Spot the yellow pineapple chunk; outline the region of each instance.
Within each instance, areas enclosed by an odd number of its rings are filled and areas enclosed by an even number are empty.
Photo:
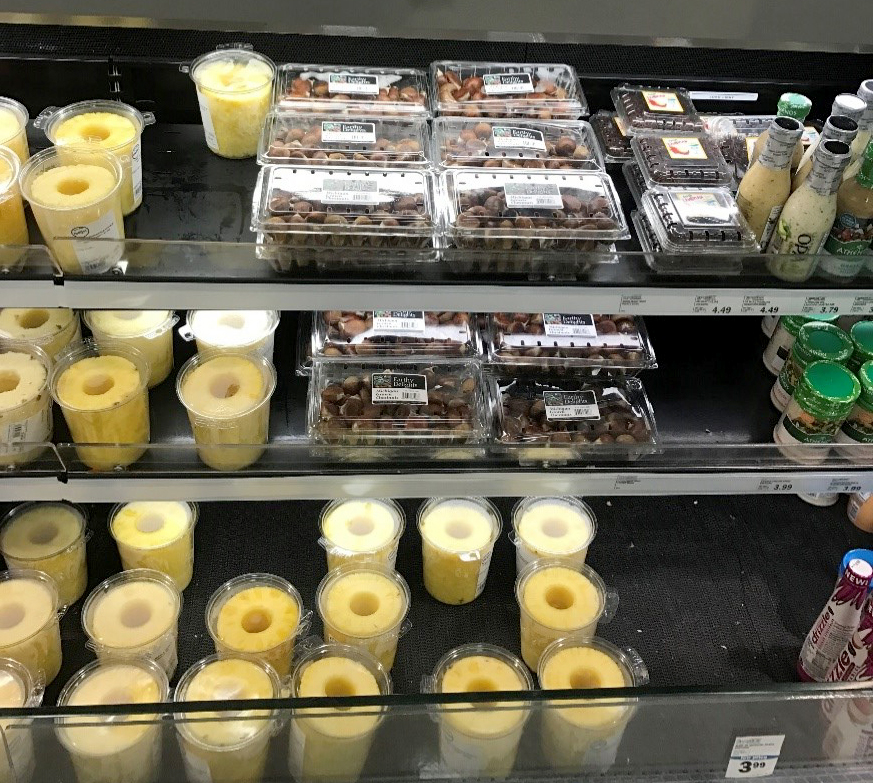
[[[86,112],[75,115],[60,123],[54,131],[55,144],[73,144],[86,142],[91,144],[95,144],[107,150],[112,150],[121,145],[132,142],[137,134],[137,129],[132,121],[123,115],[107,112]]]
[[[43,207],[66,209],[90,205],[104,198],[112,192],[117,183],[113,172],[99,165],[79,163],[51,168],[36,176],[31,186],[31,200],[36,201]]]
[[[79,341],[81,332],[78,316],[73,310],[62,308],[5,308],[0,311],[0,336],[12,339],[24,340],[40,347],[53,359],[71,342]]]

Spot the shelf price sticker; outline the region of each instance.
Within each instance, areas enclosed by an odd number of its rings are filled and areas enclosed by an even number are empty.
[[[706,295],[695,295],[692,304],[692,314],[702,314],[725,315],[734,314],[738,312],[739,308],[739,301],[731,297],[727,297],[723,295],[708,294]]]
[[[778,315],[780,312],[780,305],[770,297],[759,295],[752,296],[744,296],[741,307],[740,314],[747,315]]]
[[[756,491],[760,493],[771,492],[790,492],[794,491],[794,484],[791,480],[765,478],[760,480]]]
[[[807,296],[804,300],[801,310],[801,314],[822,314],[826,315],[831,314],[836,314],[840,312],[840,308],[836,301],[824,296]]]
[[[839,477],[831,480],[826,491],[828,493],[842,493],[851,494],[863,491],[864,487],[859,479],[855,479],[843,477]]]
[[[850,307],[850,314],[855,314],[866,315],[873,314],[873,295],[860,294],[855,296]]]
[[[786,735],[764,735],[760,736],[736,737],[726,772],[725,777],[731,779],[764,777],[772,775],[776,768],[784,740]]]

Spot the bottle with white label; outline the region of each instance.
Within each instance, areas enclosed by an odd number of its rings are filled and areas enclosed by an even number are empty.
[[[856,137],[858,130],[858,124],[854,118],[844,115],[832,115],[826,121],[819,139],[808,148],[792,180],[792,192],[796,191],[808,177],[812,170],[812,159],[815,151],[821,143],[830,140],[836,140],[851,145]]]
[[[793,151],[802,134],[802,124],[792,117],[777,117],[771,124],[767,142],[760,156],[748,170],[740,183],[737,195],[737,206],[762,247],[768,242],[784,205],[790,194],[791,179],[790,167]]]
[[[777,104],[777,117],[788,117],[798,120],[802,128],[803,124],[811,109],[812,105],[810,98],[798,93],[783,93]],[[770,129],[766,129],[756,140],[749,159],[749,168],[753,165],[763,152],[770,134]],[[803,155],[803,144],[800,137],[795,142],[790,161],[792,170],[796,169],[799,165]]]
[[[803,282],[813,274],[818,263],[818,254],[833,224],[837,210],[837,190],[840,184],[842,173],[851,158],[848,144],[836,141],[827,141],[818,147],[813,158],[813,170],[801,187],[786,202],[766,250],[769,256],[767,266],[770,272],[779,279],[791,282]]]

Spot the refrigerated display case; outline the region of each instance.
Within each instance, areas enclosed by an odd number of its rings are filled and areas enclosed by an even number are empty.
[[[792,285],[771,276],[735,205],[740,140],[713,133],[739,115],[770,116],[784,91],[808,94],[819,129],[834,97],[873,77],[870,49],[792,18],[765,42],[737,22],[686,23],[664,10],[675,34],[667,45],[617,15],[610,39],[596,13],[590,27],[535,31],[525,9],[510,21],[449,17],[446,8],[390,18],[400,2],[370,12],[373,26],[332,27],[329,8],[295,21],[283,10],[217,8],[212,27],[157,9],[138,30],[122,6],[112,28],[85,2],[66,26],[0,12],[1,88],[30,112],[92,99],[119,100],[157,121],[140,140],[143,204],[124,219],[124,238],[41,237],[29,212],[31,246],[0,246],[0,308],[18,308],[28,323],[49,322],[50,309],[137,311],[222,311],[221,329],[240,332],[234,311],[280,314],[271,342],[276,388],[267,399],[268,441],[240,442],[223,401],[247,388],[241,363],[229,363],[201,390],[221,417],[186,410],[175,393],[179,370],[203,347],[191,328],[172,332],[174,371],[148,391],[149,442],[76,443],[58,405],[52,410],[51,439],[34,442],[0,411],[0,494],[3,516],[24,501],[70,501],[85,509],[88,595],[123,568],[111,524],[115,504],[198,503],[184,545],[185,577],[178,617],[178,665],[161,704],[120,677],[93,705],[62,691],[67,683],[87,684],[94,653],[81,622],[84,598],[59,611],[63,663],[50,684],[10,666],[8,699],[0,695],[0,781],[254,783],[264,781],[567,779],[672,783],[768,776],[787,782],[869,780],[873,766],[873,690],[869,683],[800,683],[795,669],[801,643],[827,600],[846,551],[873,546],[871,534],[848,520],[846,495],[873,492],[873,465],[865,442],[804,443],[800,451],[777,446],[761,317],[818,316],[844,329],[873,315],[870,268],[842,284],[820,275]],[[595,642],[554,648],[577,661],[553,679],[523,664],[513,507],[521,497],[584,498],[592,534],[585,559],[601,590]],[[197,692],[215,700],[193,701],[191,685],[212,670],[207,604],[221,585],[244,575],[266,585],[265,574],[280,578],[297,594],[295,660],[325,665],[316,684],[262,676],[234,660]],[[370,590],[356,614],[384,621],[394,603],[381,570],[338,558],[318,519],[328,501],[380,497],[399,515],[385,531],[407,609],[385,621],[397,654],[368,659],[374,631],[334,632],[317,617],[321,584],[338,563]],[[277,64],[271,111],[245,138],[261,140],[258,155],[239,160],[211,153],[190,68],[198,57],[230,42]],[[488,498],[498,521],[478,542],[475,518],[458,514],[466,547],[425,540],[414,520],[437,498]],[[148,568],[163,568],[147,537],[166,547],[161,519],[143,510],[136,536]],[[242,631],[257,634],[275,606],[260,592],[242,606]],[[586,595],[557,572],[543,588],[553,610]],[[471,657],[482,670],[445,686],[447,668]],[[12,605],[0,596],[0,638],[19,622]],[[367,538],[376,522],[355,510],[350,531]],[[456,588],[455,567],[472,577],[465,591],[433,588],[444,578]],[[683,123],[658,124],[673,94]],[[688,150],[703,150],[706,165],[673,165]],[[621,165],[636,154],[644,168],[626,182]],[[30,151],[50,146],[43,133],[28,126]],[[97,264],[63,267],[83,246]],[[336,642],[355,646],[339,664],[329,652]],[[193,435],[207,425],[216,431],[206,446]],[[0,336],[0,357],[16,347]],[[571,631],[547,627],[549,641]]]

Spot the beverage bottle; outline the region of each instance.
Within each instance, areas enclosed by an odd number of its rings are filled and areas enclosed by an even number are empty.
[[[788,198],[780,215],[776,227],[766,248],[769,257],[767,265],[770,272],[777,278],[791,282],[803,282],[811,276],[819,261],[818,254],[833,225],[837,210],[837,190],[840,184],[842,173],[850,159],[850,147],[843,142],[827,141],[820,145],[814,154],[812,172],[800,188]]]
[[[873,679],[873,592],[868,597],[864,605],[859,626],[837,658],[826,679],[830,682],[845,681],[857,681]]]
[[[856,95],[864,101],[866,107],[859,122],[859,131],[852,145],[852,161],[844,174],[844,180],[854,177],[860,168],[863,155],[873,133],[873,79],[867,79],[861,83]]]
[[[749,168],[740,183],[737,195],[737,205],[762,247],[766,246],[772,234],[784,205],[790,194],[790,164],[793,150],[802,133],[802,127],[799,121],[790,117],[777,117],[771,123],[766,144],[762,153]]]
[[[864,152],[861,167],[856,176],[842,182],[837,193],[837,212],[835,221],[822,249],[826,255],[820,262],[820,272],[829,278],[840,281],[847,281],[859,274],[870,257],[873,249],[873,140],[869,140]]]
[[[799,121],[801,128],[801,137],[803,129],[803,124],[811,109],[811,101],[804,95],[797,93],[783,93],[777,104],[777,117],[790,117]],[[750,167],[758,158],[762,154],[769,136],[769,129],[763,132],[755,142],[749,162]],[[792,170],[799,166],[804,151],[802,141],[798,138],[795,144],[790,162]]]
[[[849,116],[832,114],[826,121],[818,141],[810,146],[804,154],[803,158],[792,180],[792,192],[798,189],[812,171],[812,156],[820,143],[830,140],[835,140],[843,142],[851,146],[857,135],[858,129],[857,121]]]
[[[844,704],[829,725],[822,742],[823,753],[829,760],[840,761],[866,759],[873,756],[873,700],[861,697],[840,699]]]
[[[824,682],[837,658],[858,627],[862,610],[873,573],[873,566],[861,559],[855,558],[849,561],[832,594],[803,643],[797,665],[798,674],[802,680]]]

